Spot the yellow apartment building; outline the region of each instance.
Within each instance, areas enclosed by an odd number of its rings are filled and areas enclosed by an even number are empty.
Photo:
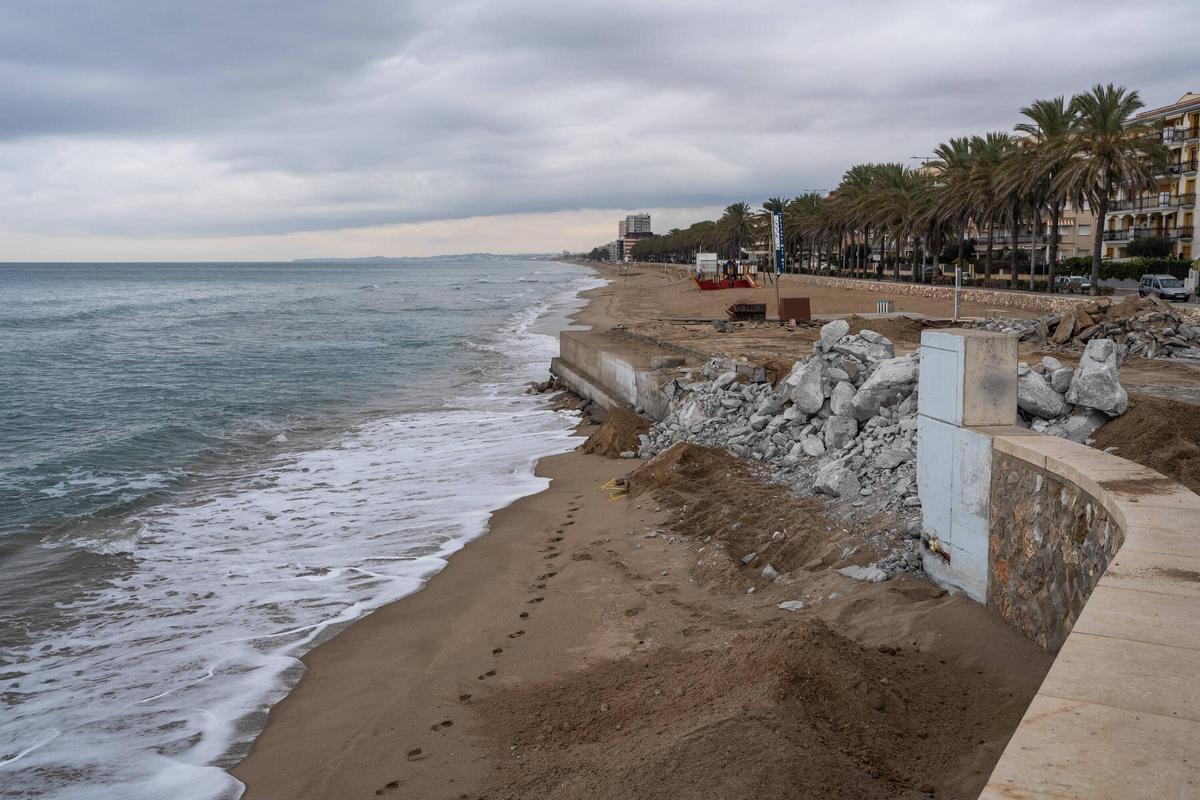
[[[1134,118],[1133,124],[1151,124],[1157,128],[1170,153],[1170,163],[1166,171],[1159,175],[1158,192],[1133,196],[1123,191],[1111,202],[1103,236],[1104,258],[1120,259],[1127,257],[1129,242],[1139,238],[1166,238],[1172,241],[1174,254],[1188,260],[1198,257],[1194,241],[1198,158],[1200,154],[1200,93],[1189,92],[1173,104],[1143,112]]]

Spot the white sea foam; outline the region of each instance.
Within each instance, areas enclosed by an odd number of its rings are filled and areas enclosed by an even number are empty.
[[[523,382],[541,377],[557,343],[537,323],[579,306],[570,292],[517,315],[499,336],[510,357],[502,373],[439,409],[400,415],[368,424],[321,448],[279,455],[249,481],[142,513],[106,545],[129,555],[134,566],[103,589],[59,609],[76,623],[18,653],[4,684],[16,699],[0,721],[0,797],[208,800],[238,797],[242,786],[224,770],[243,755],[265,710],[280,699],[300,673],[297,658],[340,626],[420,588],[466,542],[483,533],[491,511],[548,485],[531,470],[539,457],[573,448],[571,415],[552,411],[519,390]],[[75,542],[96,549],[103,543]]]

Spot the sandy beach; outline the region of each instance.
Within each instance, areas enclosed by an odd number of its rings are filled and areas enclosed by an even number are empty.
[[[851,529],[818,500],[800,500],[764,483],[748,465],[720,452],[687,446],[665,467],[638,469],[628,496],[604,488],[640,463],[576,451],[542,460],[537,469],[551,487],[494,513],[488,534],[465,547],[422,590],[355,623],[304,657],[306,672],[293,692],[271,710],[268,725],[233,774],[247,785],[246,798],[735,798],[769,796],[804,798],[944,798],[976,796],[1050,664],[1050,657],[980,605],[942,591],[921,577],[903,576],[878,584],[857,583],[832,571],[835,567],[871,561],[872,528]],[[685,292],[645,272],[592,291],[578,322],[604,327],[663,316],[712,317],[736,294]],[[737,557],[751,548],[770,553],[783,578],[768,581]],[[870,310],[875,295],[862,295],[862,308],[834,308],[837,298],[814,293],[814,312]],[[777,604],[799,599],[805,608],[786,612]],[[583,423],[579,443],[596,428]]]

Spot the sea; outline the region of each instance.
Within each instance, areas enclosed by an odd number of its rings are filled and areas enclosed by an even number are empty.
[[[538,458],[573,448],[574,413],[554,410],[525,386],[542,378],[581,291],[604,284],[586,267],[543,261],[480,257],[394,263],[0,264],[0,798],[226,800],[244,789],[226,770],[243,758],[271,708],[302,675],[300,656],[356,619],[420,589],[463,544],[485,533],[490,512],[548,485],[533,469]]]

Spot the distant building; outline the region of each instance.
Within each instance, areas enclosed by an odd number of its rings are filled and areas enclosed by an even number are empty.
[[[645,213],[627,215],[624,220],[618,220],[618,240],[610,245],[610,252],[613,261],[628,262],[633,260],[633,249],[637,240],[652,237],[650,215]]]
[[[623,235],[634,234],[638,234],[651,235],[651,218],[649,214],[645,213],[627,215],[624,222]]]

